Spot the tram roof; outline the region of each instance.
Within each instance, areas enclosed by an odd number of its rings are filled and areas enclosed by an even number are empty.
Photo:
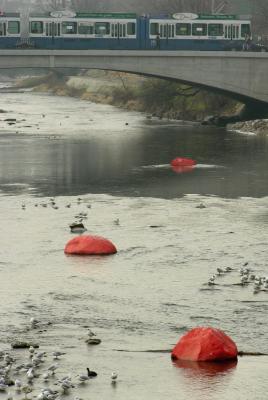
[[[85,18],[104,19],[135,19],[137,18],[137,14],[133,13],[88,13],[76,12],[78,13],[73,12],[67,13],[63,11],[56,11],[58,12],[38,13],[31,13],[30,16],[32,18],[58,18],[75,18],[80,19]]]

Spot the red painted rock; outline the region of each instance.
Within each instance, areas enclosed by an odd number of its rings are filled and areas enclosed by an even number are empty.
[[[64,250],[66,254],[89,255],[103,255],[116,254],[117,250],[113,243],[106,239],[102,237],[98,236],[85,235],[76,237],[68,242]]]
[[[171,166],[174,167],[191,166],[193,166],[197,164],[198,163],[194,160],[189,158],[186,158],[178,157],[171,161]]]
[[[238,352],[236,344],[222,331],[214,328],[206,327],[200,327],[193,329],[182,337],[174,348],[171,356],[173,360],[203,361],[220,361],[237,359]]]

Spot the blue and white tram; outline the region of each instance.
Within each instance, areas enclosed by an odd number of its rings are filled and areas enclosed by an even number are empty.
[[[149,36],[150,40],[155,46],[165,50],[205,50],[209,51],[230,50],[242,50],[245,38],[251,36],[251,25],[249,20],[241,20],[233,15],[206,15],[184,14],[174,14],[173,19],[160,19],[158,18],[150,19]]]
[[[130,50],[137,49],[137,27],[138,21],[136,14],[102,13],[67,13],[55,12],[48,15],[31,16],[29,24],[29,36],[35,47],[39,48],[54,49],[128,49]]]
[[[65,49],[75,50],[96,49],[119,50],[193,50],[197,51],[242,50],[245,39],[251,37],[251,24],[249,20],[242,20],[233,15],[201,15],[185,13],[179,13],[172,16],[161,17],[139,16],[129,13],[76,13],[67,11],[30,15],[29,24],[25,26],[19,14],[0,14],[0,48],[30,47],[40,49]],[[25,32],[22,39],[20,31]],[[25,36],[29,37],[25,42]]]

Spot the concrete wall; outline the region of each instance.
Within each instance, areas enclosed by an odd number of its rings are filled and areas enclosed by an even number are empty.
[[[22,50],[0,50],[0,68],[74,68],[110,70],[128,72],[177,80],[183,82],[208,88],[232,95],[233,97],[245,102],[252,100],[268,103],[268,53],[226,52],[154,51],[68,51]]]

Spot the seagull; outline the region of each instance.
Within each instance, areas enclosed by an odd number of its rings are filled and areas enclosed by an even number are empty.
[[[201,203],[197,206],[196,207],[196,208],[203,209],[207,208],[206,207],[203,203]]]
[[[38,352],[35,356],[36,358],[41,359],[46,355],[46,352]]]
[[[117,373],[113,372],[111,376],[112,383],[115,384],[117,380],[118,376]]]
[[[218,275],[224,274],[224,270],[221,268],[217,268],[217,271]]]
[[[15,387],[17,391],[21,391],[21,389],[23,385],[21,380],[17,379],[15,381]]]
[[[27,372],[26,374],[27,376],[28,381],[31,382],[35,377],[34,373],[33,368],[30,368]]]
[[[44,382],[47,382],[49,379],[49,373],[44,373],[42,377],[43,377]]]
[[[248,283],[248,276],[247,275],[243,275],[241,278],[241,285],[243,286]]]
[[[215,281],[210,278],[208,282],[209,287],[210,286],[215,285]]]
[[[88,374],[80,374],[78,377],[78,378],[81,384],[82,383],[83,383],[89,380],[91,376]],[[90,372],[92,372],[91,370]]]
[[[58,392],[56,391],[51,390],[53,389],[46,388],[41,391],[41,394],[43,394],[43,399],[50,400],[54,400],[57,396],[58,398]]]
[[[88,230],[85,227],[82,222],[80,223],[73,223],[70,225],[71,233],[74,233],[81,234]]]
[[[6,390],[8,387],[9,386],[3,383],[0,383],[0,391],[6,391]]]
[[[52,364],[48,369],[48,371],[52,373],[52,375],[54,375],[57,368],[58,368],[58,364]]]
[[[30,346],[29,351],[30,355],[32,356],[35,352],[35,350],[33,346]]]
[[[69,389],[73,387],[73,386],[70,380],[66,379],[67,380],[63,380],[61,383],[61,388],[62,388],[64,393],[66,393]]]
[[[8,365],[9,365],[15,362],[15,359],[12,357],[7,353],[4,355],[4,362]]]
[[[88,333],[86,334],[90,337],[93,337],[97,335],[90,329],[88,329]]]
[[[120,221],[118,217],[115,221],[114,219],[114,224],[118,226],[119,224],[120,226]]]
[[[53,357],[54,360],[58,360],[59,358],[60,357],[66,354],[65,352],[55,351],[52,353]]]
[[[27,394],[31,393],[32,392],[32,388],[28,385],[23,385],[21,390],[22,390],[25,395],[25,399],[27,399]]]
[[[37,325],[41,322],[37,320],[37,319],[33,317],[30,319],[30,323],[32,328],[36,328],[37,326]]]

